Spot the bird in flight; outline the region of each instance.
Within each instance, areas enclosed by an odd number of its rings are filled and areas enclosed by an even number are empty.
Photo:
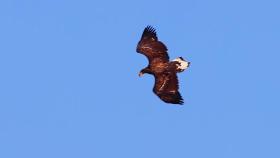
[[[153,92],[163,101],[167,103],[176,104],[183,104],[184,102],[182,97],[179,91],[179,88],[177,74],[178,73],[182,72],[189,67],[190,63],[181,57],[179,57],[169,62],[169,57],[167,51],[168,50],[164,43],[158,40],[157,34],[155,29],[151,26],[147,26],[144,30],[141,38],[137,45],[136,52],[145,55],[148,59],[149,63],[148,66],[143,69],[138,73],[140,77],[145,73],[153,75],[155,79],[155,83],[153,88]]]

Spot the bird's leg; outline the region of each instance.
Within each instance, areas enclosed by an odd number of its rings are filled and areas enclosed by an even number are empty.
[[[143,76],[145,73],[152,74],[152,72],[149,67],[147,67],[143,69],[139,72],[139,77]]]

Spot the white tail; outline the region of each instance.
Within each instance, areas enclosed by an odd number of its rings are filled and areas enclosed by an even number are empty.
[[[180,63],[180,65],[178,65],[179,72],[180,70],[181,72],[188,68],[190,64],[190,62],[186,61],[181,57],[179,57],[175,59],[172,61],[176,61]]]

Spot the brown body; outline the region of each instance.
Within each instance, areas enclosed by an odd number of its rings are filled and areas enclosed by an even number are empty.
[[[176,73],[184,71],[178,68],[178,66],[180,63],[176,61],[169,61],[169,57],[167,52],[167,48],[160,40],[159,42],[154,28],[149,26],[145,28],[145,29],[142,35],[141,39],[138,43],[136,51],[146,56],[149,61],[149,65],[145,68],[140,71],[139,75],[141,76],[145,73],[152,74],[155,78],[155,83],[153,88],[153,92],[162,100],[167,103],[179,104],[183,104],[183,100],[178,90],[179,89],[177,76]]]

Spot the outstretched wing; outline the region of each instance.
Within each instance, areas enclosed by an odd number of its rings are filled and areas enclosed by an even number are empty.
[[[149,26],[147,26],[144,30],[140,41],[138,43],[136,50],[137,52],[142,54],[146,56],[149,60],[150,61],[154,59],[155,58],[160,58],[163,60],[161,61],[167,62],[169,61],[169,57],[167,51],[168,50],[166,46],[160,41],[158,41],[156,31],[153,27]]]
[[[167,103],[178,104],[183,104],[184,102],[182,97],[179,91],[178,79],[176,73],[177,72],[169,72],[167,73],[163,73],[159,75],[155,75],[155,84],[153,90],[156,95],[162,100]]]

